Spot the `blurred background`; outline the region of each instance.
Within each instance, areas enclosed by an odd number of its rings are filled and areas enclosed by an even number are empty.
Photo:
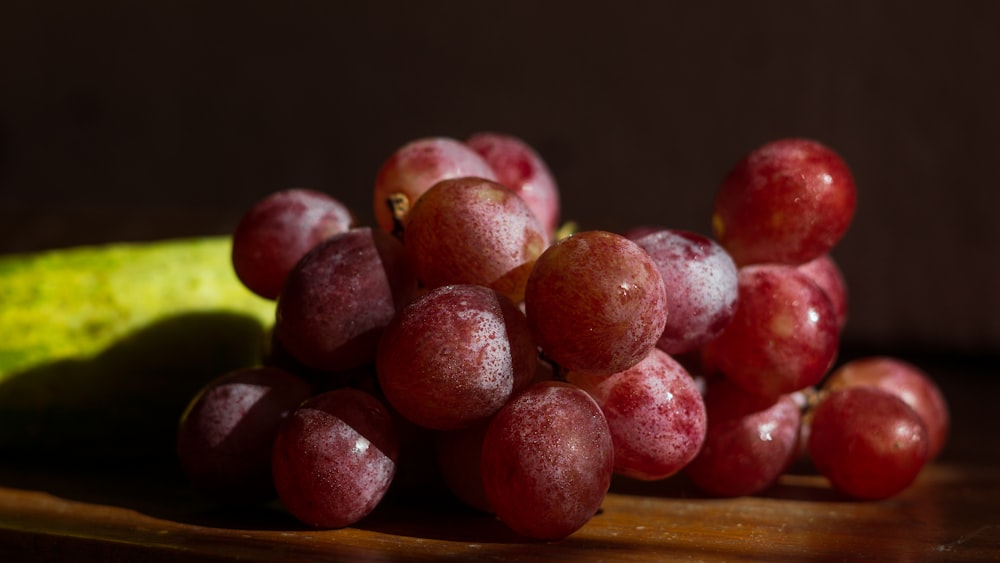
[[[658,224],[708,233],[714,191],[729,167],[753,147],[784,136],[814,137],[838,151],[853,168],[859,191],[859,208],[850,232],[834,252],[852,292],[845,343],[877,351],[919,350],[991,360],[1000,354],[1000,192],[996,167],[1000,161],[1000,1],[692,2],[251,2],[11,1],[0,5],[0,252],[19,252],[101,242],[229,233],[250,204],[274,190],[295,186],[325,190],[351,205],[364,223],[372,222],[371,187],[376,171],[391,152],[409,140],[434,134],[462,138],[481,129],[513,133],[531,143],[549,163],[562,189],[563,215],[584,227],[618,230],[639,224]]]

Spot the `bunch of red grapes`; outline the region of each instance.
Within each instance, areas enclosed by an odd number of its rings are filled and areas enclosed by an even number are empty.
[[[358,226],[351,211],[328,194],[300,188],[276,192],[251,207],[234,233],[232,258],[236,274],[251,291],[277,302],[273,338],[263,364],[230,373],[208,384],[191,402],[181,421],[176,451],[191,482],[221,501],[241,503],[277,500],[301,523],[322,529],[348,526],[367,516],[394,486],[417,486],[432,473],[461,502],[492,515],[524,537],[549,540],[568,537],[598,512],[614,475],[653,482],[682,472],[707,495],[748,496],[770,487],[803,455],[842,493],[860,499],[884,499],[905,489],[940,450],[948,431],[948,410],[937,386],[917,367],[889,357],[864,358],[834,368],[840,336],[847,318],[847,286],[830,254],[855,214],[856,188],[847,164],[827,146],[805,139],[785,139],[760,146],[735,165],[717,192],[710,236],[656,226],[638,226],[625,233],[561,230],[558,187],[540,154],[518,137],[484,131],[467,139],[423,138],[402,146],[386,160],[375,178],[373,201],[377,226]]]

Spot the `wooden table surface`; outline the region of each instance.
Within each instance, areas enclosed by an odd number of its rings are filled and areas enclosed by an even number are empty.
[[[560,542],[532,542],[517,538],[491,517],[466,510],[437,495],[398,496],[357,525],[341,530],[316,531],[303,528],[277,506],[238,510],[217,508],[193,494],[170,459],[119,459],[76,466],[57,457],[43,459],[0,459],[0,561],[342,561],[457,560],[581,561],[761,560],[978,561],[1000,560],[1000,448],[997,444],[997,398],[1000,391],[1000,371],[992,361],[945,360],[927,366],[942,385],[953,412],[951,440],[940,458],[926,468],[911,488],[894,498],[878,502],[855,502],[833,493],[823,479],[803,470],[789,475],[764,495],[732,499],[703,498],[679,476],[656,484],[616,481],[599,514],[578,532]]]

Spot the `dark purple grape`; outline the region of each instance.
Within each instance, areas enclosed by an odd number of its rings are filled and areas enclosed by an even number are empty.
[[[330,371],[344,371],[374,362],[375,350],[383,329],[394,317],[398,309],[410,301],[416,291],[416,280],[406,260],[401,243],[391,236],[377,229],[357,228],[326,239],[306,255],[290,273],[277,303],[275,335],[286,352],[309,368]]]
[[[354,219],[348,208],[338,200],[321,192],[305,189],[289,189],[274,193],[257,202],[241,219],[233,234],[232,259],[235,272],[240,280],[252,291],[265,298],[276,299],[288,273],[301,258],[318,243],[333,235],[346,231],[354,225]]]
[[[398,437],[389,410],[370,393],[356,389],[346,388],[326,392],[309,399],[289,415],[281,425],[272,452],[274,483],[281,501],[291,514],[305,524],[318,528],[338,528],[354,524],[372,512],[388,491],[396,472],[399,449]]]

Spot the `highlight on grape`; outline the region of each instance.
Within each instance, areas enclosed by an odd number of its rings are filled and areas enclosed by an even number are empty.
[[[358,225],[355,214],[332,194],[301,188],[278,190],[249,208],[233,234],[233,270],[250,291],[276,302],[271,345],[260,362],[207,383],[180,417],[176,456],[193,486],[223,504],[278,502],[295,518],[314,528],[340,528],[359,522],[396,490],[434,490],[496,518],[525,539],[556,540],[569,536],[598,514],[614,477],[655,482],[683,474],[708,497],[755,495],[773,486],[796,461],[804,460],[844,496],[866,501],[888,498],[906,489],[942,448],[949,429],[948,405],[930,375],[895,357],[871,357],[837,365],[841,334],[848,319],[848,286],[831,253],[852,222],[858,195],[848,164],[832,149],[812,139],[780,139],[755,148],[734,165],[719,185],[704,234],[642,224],[620,233],[560,227],[560,190],[542,156],[525,141],[511,134],[483,131],[461,140],[445,137],[417,138],[390,154],[373,176],[374,225]]]

